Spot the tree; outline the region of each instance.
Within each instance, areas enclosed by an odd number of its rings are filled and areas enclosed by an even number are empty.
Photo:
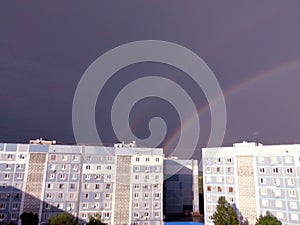
[[[273,215],[268,211],[267,211],[265,216],[260,215],[259,219],[257,219],[257,221],[255,225],[281,225],[282,223]]]
[[[73,216],[73,215],[68,213],[62,212],[64,213],[61,213],[49,219],[49,225],[78,225],[77,221],[76,220]]]
[[[216,211],[213,215],[213,220],[215,225],[238,225],[239,223],[237,215],[235,211],[231,205],[227,202],[224,196],[220,196],[218,200],[218,204],[216,210]]]
[[[95,217],[91,216],[89,218],[89,223],[88,221],[87,225],[104,225],[107,223],[103,223],[101,219],[101,215],[100,214],[96,214]]]
[[[33,214],[32,212],[28,213],[29,212],[23,212],[20,217],[21,221],[21,224],[24,225],[38,225],[39,220],[38,215],[37,213]]]

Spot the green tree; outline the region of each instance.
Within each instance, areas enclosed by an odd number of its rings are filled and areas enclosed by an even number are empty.
[[[238,225],[239,223],[237,215],[235,211],[231,205],[226,200],[224,196],[220,196],[218,200],[218,204],[216,210],[216,211],[213,215],[213,220],[215,225]]]
[[[49,225],[78,225],[77,221],[76,220],[73,216],[73,215],[68,213],[62,212],[64,213],[61,213],[49,219]]]
[[[33,214],[32,212],[28,213],[29,212],[23,212],[20,217],[21,221],[21,224],[24,225],[38,225],[39,220],[38,215],[37,213]]]
[[[255,225],[281,225],[282,223],[273,215],[268,211],[267,211],[265,216],[260,215],[259,219],[257,219],[257,221]]]
[[[91,216],[89,216],[89,223],[88,221],[87,225],[104,225],[107,223],[103,223],[101,219],[101,215],[100,214],[96,214],[95,217]]]

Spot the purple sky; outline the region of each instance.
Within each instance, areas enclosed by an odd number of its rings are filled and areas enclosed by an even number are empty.
[[[48,139],[55,139],[61,143],[75,143],[72,128],[72,101],[77,84],[87,67],[98,57],[107,51],[122,44],[133,41],[153,39],[174,42],[186,47],[198,54],[208,65],[214,73],[225,95],[228,117],[224,145],[231,145],[234,141],[255,140],[253,133],[257,132],[258,139],[264,144],[300,142],[300,128],[299,124],[300,106],[299,100],[300,94],[300,16],[300,1],[294,0],[285,1],[279,0],[253,1],[170,1],[134,1],[102,4],[98,1],[83,1],[27,2],[1,1],[0,9],[0,142],[26,142],[30,139],[42,137]],[[123,85],[129,83],[126,74],[134,74],[133,80],[144,74],[162,74],[166,77],[174,80],[186,89],[198,108],[205,107],[206,100],[201,90],[178,69],[156,63],[142,63],[127,67],[116,73],[98,100],[96,118],[98,128],[101,128],[101,136],[105,144],[111,144],[117,140],[108,121],[111,103],[115,96]],[[159,99],[144,99],[132,111],[132,129],[141,138],[148,136],[147,123],[153,116],[161,116],[166,119],[169,130],[162,146],[170,140],[179,126],[178,116],[171,105]],[[198,146],[205,145],[210,129],[209,109],[200,114],[201,126],[201,138]],[[168,147],[176,145],[176,139]]]

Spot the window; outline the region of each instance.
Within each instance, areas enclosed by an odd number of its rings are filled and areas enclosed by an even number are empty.
[[[6,169],[11,169],[11,164],[6,164]]]
[[[59,184],[59,189],[64,189],[64,184],[62,183]]]
[[[112,168],[113,167],[109,165],[108,167],[107,165],[107,170],[111,170]]]
[[[106,189],[111,189],[111,184],[106,184],[105,187],[106,185]]]
[[[228,201],[231,203],[235,202],[234,201],[234,197],[228,197]]]
[[[227,158],[226,161],[228,163],[232,163],[232,158]]]
[[[150,158],[148,157],[146,157],[145,161],[148,162],[150,161]]]
[[[266,184],[266,179],[265,178],[261,178],[259,179],[260,183],[261,184]]]
[[[58,198],[60,199],[64,198],[64,193],[58,193]]]
[[[206,172],[210,173],[211,171],[211,167],[206,167]]]
[[[261,188],[260,191],[261,195],[267,195],[268,194],[268,190],[265,188]]]
[[[81,217],[85,219],[87,218],[87,213],[81,213]]]
[[[53,184],[52,183],[48,183],[47,188],[49,189],[53,189]]]
[[[153,206],[155,207],[153,208],[160,208],[160,203],[158,202],[154,202]]]
[[[47,199],[52,199],[52,193],[47,193],[46,196]]]
[[[294,186],[295,184],[295,180],[292,178],[291,178],[287,180],[288,185],[290,186]]]
[[[259,173],[261,174],[265,174],[265,168],[261,167],[260,169],[259,167]]]
[[[279,173],[279,169],[276,167],[274,168],[272,168],[273,175],[274,174],[278,174]]]
[[[211,186],[207,186],[207,191],[211,191]]]
[[[63,161],[67,161],[68,158],[67,155],[62,155],[62,159]]]
[[[293,174],[293,168],[287,168],[286,170],[287,174]]]
[[[207,195],[207,201],[212,201],[212,196],[211,195]]]
[[[134,202],[133,204],[134,208],[139,208],[139,203],[138,202]]]
[[[104,204],[104,208],[109,209],[110,207],[110,202],[105,202]]]
[[[276,212],[276,216],[279,220],[284,218],[283,213],[281,212]]]
[[[110,218],[110,213],[109,212],[105,212],[104,214],[104,218]]]
[[[55,175],[50,173],[48,177],[49,177],[50,180],[53,180],[55,177]]]
[[[88,199],[89,198],[89,194],[87,193],[85,193],[84,196],[85,199]]]
[[[296,197],[297,195],[297,194],[296,190],[292,189],[291,189],[289,190],[288,191],[288,195],[291,197]]]
[[[52,161],[56,160],[56,156],[57,155],[53,154],[51,156],[50,154],[50,158]]]
[[[221,168],[219,167],[217,167],[216,170],[218,172],[222,172]]]
[[[271,165],[277,164],[278,162],[278,158],[276,157],[271,157]]]
[[[160,197],[160,193],[154,193],[154,197],[155,199],[159,199]]]
[[[223,191],[221,186],[218,186],[217,188],[218,192],[222,192]]]
[[[76,195],[75,197],[75,193],[70,193],[69,197],[70,195],[70,199],[75,199]]]
[[[159,175],[155,175],[155,180],[158,181],[159,179]]]
[[[155,169],[156,172],[160,172],[161,170],[160,166],[156,166]]]
[[[261,203],[263,207],[268,207],[269,205],[269,204],[268,200],[264,199],[263,199]]]
[[[154,217],[160,217],[160,212],[154,212]]]
[[[83,209],[87,209],[88,207],[88,203],[82,203],[82,207]]]
[[[278,200],[275,201],[275,206],[278,208],[282,208],[282,201]]]
[[[60,174],[60,178],[61,180],[65,180],[66,178],[66,174]]]
[[[232,173],[233,171],[233,167],[228,167],[227,169],[228,173]]]
[[[145,199],[149,199],[150,197],[149,193],[144,193],[144,197]]]
[[[111,194],[110,193],[106,193],[105,196],[106,199],[110,199],[111,198]]]
[[[134,198],[137,198],[135,199],[139,198],[139,193],[134,193]]]
[[[145,180],[149,180],[149,175],[145,175]]]
[[[13,154],[7,154],[7,159],[13,159]]]
[[[18,209],[18,205],[20,204],[17,203],[13,203],[12,205],[12,209]]]
[[[97,170],[101,170],[101,165],[97,165],[96,169],[97,167]]]
[[[10,174],[6,173],[4,176],[5,179],[10,179]]]
[[[77,155],[73,155],[72,158],[73,161],[78,161],[79,160],[79,156]]]
[[[89,189],[90,185],[86,183],[84,185],[84,189]]]
[[[292,163],[293,161],[292,157],[290,156],[286,156],[285,159],[285,163]]]
[[[100,193],[95,193],[94,196],[95,199],[100,199]]]
[[[229,187],[228,190],[231,194],[233,191],[233,187]]]
[[[139,179],[139,175],[135,175],[135,179],[138,180]]]
[[[217,182],[220,182],[218,183],[223,182],[223,177],[221,176],[217,176]]]
[[[158,162],[160,161],[159,158],[156,158],[155,161]]]
[[[86,170],[90,170],[91,166],[90,168],[90,165],[86,165]]]
[[[112,175],[111,174],[107,174],[106,177],[106,179],[110,180],[111,178],[112,180]]]
[[[79,164],[73,164],[72,167],[73,172],[74,171],[78,171],[79,166],[77,165]]]
[[[23,178],[23,174],[21,173],[16,173],[16,178],[18,179],[22,179]]]
[[[139,189],[140,187],[140,185],[138,184],[134,184],[134,189]]]
[[[6,208],[6,203],[0,203],[0,209],[2,210]]]
[[[11,216],[11,220],[16,220],[18,218],[17,213],[12,213]]]
[[[134,218],[138,218],[139,217],[139,213],[138,212],[134,212],[133,215]]]
[[[280,179],[278,178],[274,178],[274,185],[276,186],[280,186]]]
[[[232,177],[227,177],[227,183],[233,183],[234,182],[234,178]]]
[[[107,159],[108,162],[112,162],[113,161],[113,157],[112,156],[108,156]]]
[[[294,213],[293,213],[291,215],[291,220],[296,221],[298,221],[298,217],[299,219],[298,214]]]
[[[95,185],[95,189],[100,189],[101,185],[98,183],[96,184]]]
[[[150,166],[146,166],[145,168],[145,172],[149,172],[150,170]]]
[[[76,174],[72,174],[72,175],[71,179],[74,180],[76,180],[78,175]]]
[[[86,180],[90,180],[91,176],[90,174],[86,174],[84,175],[85,179]]]
[[[91,160],[91,156],[89,155],[87,156],[86,157],[86,161],[90,162]]]
[[[281,190],[280,189],[277,189],[273,190],[273,192],[275,197],[280,197],[281,195]]]
[[[134,166],[134,171],[140,171],[140,166]]]
[[[258,160],[259,163],[261,164],[265,163],[265,161],[264,157],[259,157]]]
[[[206,183],[210,183],[212,180],[210,176],[206,176]]]
[[[298,207],[297,202],[289,202],[290,208],[293,209],[297,209]]]

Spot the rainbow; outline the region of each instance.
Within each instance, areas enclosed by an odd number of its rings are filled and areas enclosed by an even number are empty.
[[[280,65],[260,72],[251,76],[251,78],[245,80],[230,88],[224,92],[223,93],[225,100],[237,94],[244,89],[262,80],[272,76],[285,74],[288,72],[292,72],[297,70],[300,71],[300,60],[298,59],[293,61],[292,61],[281,64]],[[188,128],[192,121],[195,116],[198,116],[199,118],[206,113],[209,112],[209,106],[207,102],[206,104],[199,108],[196,113],[186,120],[186,122],[179,127],[171,136],[165,143],[163,146],[164,149],[168,149],[172,147],[175,140],[179,138],[182,128],[183,130],[188,129]],[[215,101],[216,100],[220,97],[216,97]]]

